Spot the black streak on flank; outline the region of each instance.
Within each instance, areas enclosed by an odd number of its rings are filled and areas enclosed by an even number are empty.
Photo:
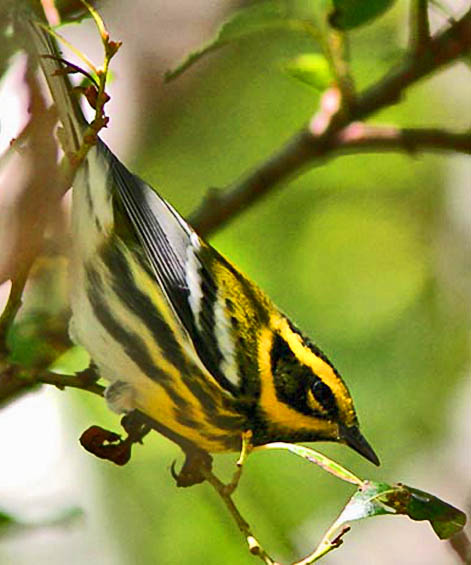
[[[217,404],[214,398],[214,391],[208,390],[209,385],[203,386],[201,379],[205,377],[200,377],[200,379],[191,378],[187,377],[183,377],[183,381],[184,383],[193,395],[199,402],[205,414],[209,415],[212,413],[216,413],[218,408]]]
[[[200,433],[204,438],[211,442],[215,442],[219,444],[228,450],[236,450],[240,449],[240,434],[232,435],[225,433],[220,434],[212,433],[207,431],[201,430]]]
[[[103,285],[100,276],[91,266],[86,269],[88,282],[87,287],[87,295],[91,305],[98,320],[114,340],[120,343],[127,355],[139,368],[142,372],[152,380],[163,386],[173,401],[178,406],[186,406],[186,402],[174,389],[169,381],[168,376],[158,367],[154,364],[145,344],[137,334],[126,329],[116,320],[107,307],[103,299]]]
[[[185,427],[196,430],[199,428],[198,422],[194,418],[190,411],[188,406],[183,406],[175,410],[175,418],[179,424]]]
[[[225,430],[240,431],[243,427],[245,420],[244,416],[237,414],[232,415],[228,414],[219,414],[215,413],[210,415],[210,420],[213,425],[217,428],[221,430]]]
[[[136,286],[128,264],[119,247],[112,241],[102,249],[102,259],[109,269],[113,279],[113,290],[127,308],[139,317],[150,331],[165,358],[181,371],[186,370],[186,360],[182,353],[181,349],[172,332],[161,316],[149,297]]]

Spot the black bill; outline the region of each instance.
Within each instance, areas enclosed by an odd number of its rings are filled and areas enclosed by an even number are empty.
[[[380,462],[376,454],[365,438],[364,438],[357,426],[348,427],[340,426],[340,436],[341,440],[361,455],[377,466],[379,466]]]

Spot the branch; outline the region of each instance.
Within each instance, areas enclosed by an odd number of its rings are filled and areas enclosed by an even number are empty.
[[[92,369],[88,369],[76,375],[61,375],[44,370],[38,369],[27,369],[17,365],[5,363],[0,370],[0,408],[13,400],[19,395],[30,390],[37,388],[38,385],[43,384],[53,385],[62,390],[68,387],[82,389],[103,397],[104,387],[96,383],[97,376]]]
[[[411,4],[411,17],[410,26],[411,30],[410,45],[410,50],[418,53],[426,49],[430,39],[430,28],[428,14],[428,0],[413,0]]]
[[[411,154],[424,151],[455,152],[471,154],[471,132],[456,133],[438,129],[414,128],[399,128],[392,126],[369,126],[360,122],[354,122],[338,132],[332,139],[327,147],[313,142],[313,137],[308,130],[301,131],[284,147],[250,174],[224,191],[210,191],[199,209],[190,219],[190,223],[201,233],[206,235],[215,230],[279,185],[283,180],[287,180],[302,173],[305,168],[323,165],[325,161],[342,155],[369,152],[403,151]]]
[[[438,130],[394,130],[385,127],[377,130],[378,138],[373,138],[371,130],[366,138],[351,139],[353,123],[368,118],[385,107],[398,102],[408,88],[424,77],[433,73],[461,57],[471,50],[471,9],[463,17],[429,40],[425,51],[409,53],[398,67],[389,72],[385,77],[358,96],[348,115],[342,115],[338,93],[331,89],[325,93],[321,101],[321,108],[309,125],[298,132],[280,149],[254,170],[221,192],[212,190],[200,207],[190,218],[190,223],[201,233],[206,235],[215,230],[282,183],[302,173],[306,168],[318,165],[328,157],[356,150],[388,150],[399,149],[408,151],[435,150],[448,150],[469,152],[469,134],[452,134]]]
[[[245,538],[251,554],[258,557],[267,565],[278,565],[267,553],[260,544],[251,531],[250,526],[240,513],[233,501],[231,496],[228,492],[227,487],[211,470],[203,469],[202,473],[206,481],[213,487],[224,503],[236,523],[239,530]]]
[[[87,391],[102,397],[105,390],[104,386],[96,383],[97,376],[94,370],[90,369],[86,369],[86,370],[75,375],[62,375],[46,371],[43,372],[36,377],[34,381],[44,384],[52,385],[62,390],[66,389],[68,387],[75,388]]]
[[[407,88],[416,83],[426,76],[438,71],[452,62],[457,60],[468,53],[471,49],[471,9],[461,19],[456,21],[444,31],[431,38],[426,51],[417,54],[409,53],[398,68],[389,73],[375,85],[371,87],[359,98],[353,114],[353,119],[362,119],[376,112],[387,105],[397,103]]]
[[[471,154],[471,132],[451,132],[436,128],[398,128],[394,126],[369,126],[360,122],[356,122],[343,129],[337,136],[337,146],[332,151],[344,153],[364,152],[404,151],[410,153],[414,153],[423,151],[456,152]]]

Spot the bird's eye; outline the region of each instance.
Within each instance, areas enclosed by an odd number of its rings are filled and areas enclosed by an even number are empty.
[[[315,398],[328,413],[332,414],[337,412],[337,406],[334,395],[329,387],[319,379],[312,384],[311,389],[313,394]]]

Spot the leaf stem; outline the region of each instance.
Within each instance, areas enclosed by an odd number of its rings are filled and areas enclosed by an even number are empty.
[[[227,485],[222,482],[210,469],[202,469],[201,471],[205,479],[213,488],[222,500],[236,523],[240,531],[244,537],[249,548],[251,554],[258,557],[267,565],[278,565],[268,554],[263,548],[253,534],[248,523],[243,517],[236,506],[230,494],[227,489]]]

